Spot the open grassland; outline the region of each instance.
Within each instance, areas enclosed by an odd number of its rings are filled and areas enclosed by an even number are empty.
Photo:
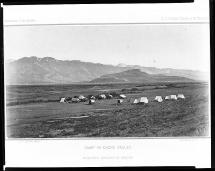
[[[80,86],[76,85],[54,86],[27,86],[27,88],[13,87],[8,88],[7,95],[6,122],[8,138],[41,138],[82,137],[150,137],[195,136],[208,136],[209,119],[208,108],[208,85],[201,83],[173,83],[171,84],[148,85],[142,84],[93,85],[84,85]],[[120,106],[116,104],[116,99],[97,100],[94,105],[90,105],[86,102],[69,104],[59,103],[59,98],[66,96],[97,94],[106,91],[125,94],[127,97]],[[161,103],[152,101],[156,95],[164,96],[179,93],[183,93],[187,99],[174,101],[165,101]],[[149,103],[145,105],[135,105],[131,103],[135,98],[145,96],[149,98]],[[44,100],[34,100],[40,98]]]

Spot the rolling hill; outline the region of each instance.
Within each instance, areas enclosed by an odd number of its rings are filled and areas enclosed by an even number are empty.
[[[127,70],[122,72],[111,74],[104,75],[89,82],[92,83],[129,83],[140,82],[144,83],[161,82],[191,82],[195,80],[193,80],[188,78],[176,76],[167,76],[160,74],[150,74],[143,72],[139,69],[130,69],[132,70]]]

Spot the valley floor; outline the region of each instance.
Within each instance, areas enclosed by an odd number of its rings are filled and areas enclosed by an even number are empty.
[[[118,105],[117,106],[116,99],[99,100],[93,105],[88,105],[87,102],[72,104],[65,104],[56,102],[21,104],[19,105],[7,106],[6,111],[6,132],[8,138],[63,138],[86,137],[172,137],[195,136],[208,136],[209,134],[208,86],[203,84],[197,85],[190,85],[179,87],[162,88],[145,90],[141,92],[131,93],[126,94],[127,97],[122,104]],[[164,101],[161,103],[152,101],[157,94],[163,96],[181,93],[183,93],[187,99],[174,101]],[[144,105],[136,105],[132,104],[133,99],[141,96],[145,96],[149,98],[149,103]]]

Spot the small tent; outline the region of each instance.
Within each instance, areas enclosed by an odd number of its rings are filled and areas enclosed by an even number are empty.
[[[170,95],[170,99],[177,100],[177,96],[175,95]]]
[[[163,100],[161,96],[156,96],[155,99],[155,101],[160,102],[164,101]]]
[[[60,101],[60,103],[65,103],[66,101],[66,99],[65,98],[61,98]]]
[[[139,99],[139,103],[148,103],[148,98],[146,97],[142,97]]]
[[[133,103],[135,104],[139,103],[139,100],[137,99],[135,99]]]
[[[106,95],[105,94],[101,94],[100,96],[99,94],[99,98],[104,99],[106,99]]]
[[[177,98],[184,99],[185,99],[185,96],[182,94],[178,94]]]
[[[166,100],[172,99],[169,97],[171,96],[166,96],[165,99]]]
[[[120,98],[125,99],[126,97],[123,93],[122,95],[121,93]]]
[[[89,102],[89,104],[94,104],[95,103],[95,99],[90,99]]]

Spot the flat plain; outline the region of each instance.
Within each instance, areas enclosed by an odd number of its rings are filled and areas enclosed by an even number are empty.
[[[189,136],[196,137],[209,135],[209,103],[208,84],[200,82],[187,83],[180,82],[176,83],[163,83],[145,84],[137,83],[115,84],[84,84],[62,85],[6,86],[6,137],[11,138],[53,138],[96,137],[185,137]],[[96,95],[106,92],[115,94],[113,99],[96,100],[95,104],[89,106],[88,102],[72,103],[59,103],[61,97],[71,97],[81,94],[85,96],[90,95]],[[168,95],[181,93],[185,95],[186,99],[170,100],[165,100],[160,103],[153,101],[156,95],[164,97]],[[143,105],[133,104],[134,99],[142,96],[149,98],[149,103]],[[117,94],[125,94],[126,96],[122,104],[117,104]]]

